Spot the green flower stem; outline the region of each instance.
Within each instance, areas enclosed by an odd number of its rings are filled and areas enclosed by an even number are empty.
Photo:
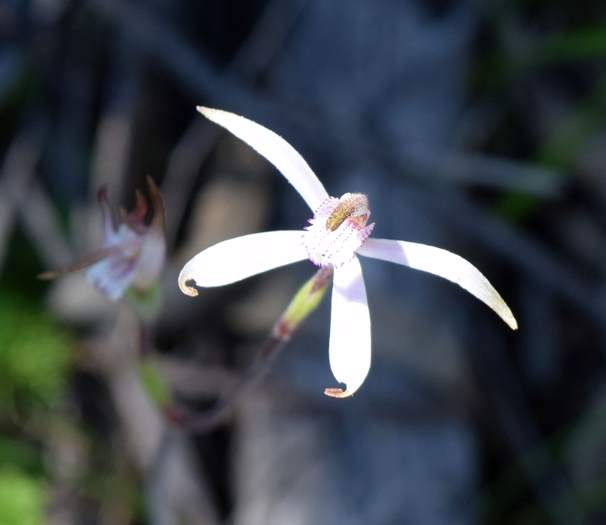
[[[293,333],[299,326],[319,305],[325,294],[332,275],[332,268],[325,267],[318,270],[299,290],[295,295],[277,323],[273,326],[272,335],[273,337],[287,341]]]
[[[152,324],[158,318],[162,308],[162,294],[159,281],[152,286],[144,290],[138,289],[132,286],[128,289],[126,296],[128,303],[133,309],[141,321],[147,324]]]
[[[297,292],[284,312],[274,326],[271,332],[260,348],[251,365],[243,374],[237,384],[217,401],[216,405],[204,413],[196,414],[180,406],[167,407],[167,417],[173,421],[193,431],[200,433],[207,432],[215,428],[229,418],[235,405],[269,370],[274,361],[301,323],[318,307],[326,292],[332,276],[332,268],[321,268]]]

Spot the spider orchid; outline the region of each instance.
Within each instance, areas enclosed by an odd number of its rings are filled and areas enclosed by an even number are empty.
[[[434,274],[458,284],[491,308],[513,329],[517,329],[517,323],[510,309],[488,280],[470,263],[461,257],[446,250],[427,245],[403,241],[370,238],[374,224],[368,224],[370,212],[367,196],[359,193],[347,193],[338,198],[330,196],[318,178],[298,152],[276,133],[246,118],[222,110],[198,107],[200,113],[244,141],[275,166],[298,192],[314,213],[308,225],[300,231],[275,231],[251,234],[220,242],[198,253],[181,270],[178,281],[180,289],[187,295],[197,296],[197,287],[214,287],[229,284],[272,269],[306,259],[333,272],[329,350],[330,367],[334,376],[346,388],[327,388],[324,393],[333,397],[347,397],[356,392],[365,380],[371,365],[371,326],[365,286],[358,255],[392,262]]]
[[[156,185],[149,176],[147,179],[153,214],[151,222],[146,225],[145,220],[148,210],[148,200],[137,190],[135,208],[130,214],[121,209],[121,220],[117,227],[113,220],[107,187],[102,187],[98,192],[98,199],[102,215],[104,239],[103,247],[91,253],[78,262],[60,270],[42,273],[39,277],[45,279],[53,279],[63,274],[85,269],[87,277],[99,291],[113,301],[121,300],[130,288],[140,293],[150,289],[156,284],[164,266],[166,249],[163,200]]]

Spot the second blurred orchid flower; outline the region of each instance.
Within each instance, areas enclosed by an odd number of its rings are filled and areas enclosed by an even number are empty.
[[[102,248],[90,254],[76,263],[57,271],[45,272],[39,276],[44,279],[51,279],[65,273],[86,269],[87,277],[99,291],[113,301],[117,301],[123,298],[129,289],[139,292],[146,292],[155,286],[164,267],[166,255],[165,220],[163,201],[160,193],[154,181],[149,176],[147,180],[153,216],[148,225],[145,220],[148,211],[148,200],[137,190],[135,209],[129,213],[122,210],[119,225],[114,224],[107,188],[103,186],[98,193],[98,199],[102,214],[104,240]]]
[[[198,293],[195,287],[211,287],[225,285],[288,264],[307,259],[333,273],[329,359],[332,372],[338,381],[345,384],[346,388],[326,388],[325,394],[335,397],[347,397],[359,389],[368,374],[371,361],[371,327],[365,285],[358,255],[384,260],[431,273],[458,284],[491,308],[513,329],[517,329],[517,323],[510,309],[488,280],[468,261],[448,251],[427,245],[403,241],[369,238],[375,224],[366,225],[370,215],[367,196],[357,193],[346,193],[339,198],[331,197],[304,159],[281,136],[246,118],[221,110],[199,107],[198,111],[210,120],[222,126],[248,144],[275,166],[295,188],[314,213],[307,227],[298,231],[279,231],[251,234],[218,243],[200,252],[184,266],[179,276],[179,285],[183,293],[194,296]]]

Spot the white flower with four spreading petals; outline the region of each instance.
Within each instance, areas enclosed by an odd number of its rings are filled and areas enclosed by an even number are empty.
[[[198,106],[198,111],[210,120],[220,125],[248,144],[275,166],[295,188],[314,213],[309,225],[302,231],[277,231],[251,234],[218,243],[200,252],[185,265],[179,276],[179,286],[184,293],[193,296],[198,294],[196,287],[212,287],[224,285],[285,265],[307,259],[319,266],[333,268],[333,282],[329,352],[330,367],[337,381],[346,385],[346,389],[336,388],[325,389],[328,396],[347,397],[357,391],[367,376],[371,362],[371,326],[364,281],[358,255],[389,261],[434,274],[458,284],[491,308],[513,329],[517,329],[517,323],[510,309],[488,280],[468,261],[446,250],[413,242],[368,238],[375,224],[366,225],[370,214],[366,195],[348,193],[338,198],[330,197],[322,184],[303,158],[280,136],[255,122],[229,112]]]

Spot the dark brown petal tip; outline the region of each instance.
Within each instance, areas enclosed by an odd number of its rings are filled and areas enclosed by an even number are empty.
[[[343,398],[348,397],[351,395],[348,391],[338,387],[333,387],[335,388],[325,388],[324,393],[326,396],[336,398]]]
[[[190,278],[179,278],[179,282],[178,282],[180,290],[186,295],[191,297],[195,297],[199,295],[199,293],[194,279]]]
[[[166,228],[165,219],[165,213],[164,200],[158,187],[154,180],[148,175],[146,179],[148,186],[152,207],[154,215],[151,223],[155,226],[161,227],[162,231],[164,232]]]
[[[132,214],[138,221],[143,222],[147,213],[148,209],[148,203],[146,199],[141,191],[137,189],[135,192],[135,207]]]

